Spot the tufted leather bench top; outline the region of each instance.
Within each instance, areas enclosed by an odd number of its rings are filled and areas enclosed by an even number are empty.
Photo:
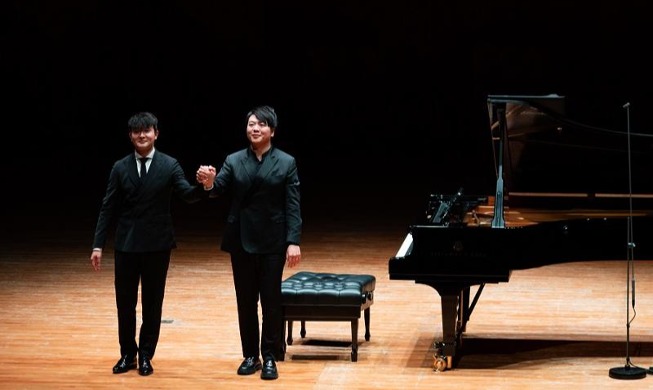
[[[305,272],[296,273],[282,282],[282,289],[283,305],[290,306],[297,305],[354,306],[359,307],[373,301],[373,294],[376,281],[374,275],[356,274],[342,274]]]

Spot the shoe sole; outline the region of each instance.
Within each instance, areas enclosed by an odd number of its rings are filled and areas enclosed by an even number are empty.
[[[113,370],[113,374],[120,374],[125,373],[131,370],[136,369],[136,365],[132,365],[134,366],[129,366],[122,370]]]
[[[257,367],[252,371],[244,371],[238,370],[237,373],[239,375],[252,375],[256,373],[258,371],[262,369],[262,367]]]

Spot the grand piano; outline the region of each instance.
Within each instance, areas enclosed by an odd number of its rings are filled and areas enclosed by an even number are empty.
[[[390,280],[410,280],[433,287],[441,298],[442,340],[434,342],[434,370],[439,371],[454,367],[461,357],[463,338],[467,324],[486,284],[510,282],[512,271],[561,263],[583,261],[653,259],[653,240],[640,240],[653,234],[653,167],[649,161],[653,155],[653,136],[628,130],[618,131],[581,124],[566,118],[564,97],[556,95],[534,96],[490,95],[487,100],[488,128],[485,132],[494,157],[496,187],[491,194],[466,195],[463,188],[449,194],[431,194],[425,201],[425,210],[408,229],[407,235],[388,265]]]

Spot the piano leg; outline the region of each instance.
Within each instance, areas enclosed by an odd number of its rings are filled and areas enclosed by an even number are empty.
[[[466,287],[462,289],[462,293],[460,297],[460,302],[458,312],[458,322],[457,326],[461,334],[466,331],[466,324],[470,317],[469,307],[470,307],[470,287]]]
[[[432,283],[429,281],[415,281],[418,283],[425,284],[430,286],[437,290],[441,298],[442,326],[442,341],[435,343],[437,354],[446,359],[446,368],[451,368],[455,366],[454,361],[457,349],[459,348],[462,340],[462,336],[468,317],[466,311],[467,306],[465,302],[469,302],[469,287],[454,283],[452,284]],[[437,357],[433,367],[441,366],[442,362],[437,362]]]
[[[461,315],[459,311],[459,307],[460,295],[446,294],[441,294],[442,328],[443,333],[442,340],[442,354],[447,357],[447,367],[451,368],[453,358],[455,355],[460,340],[458,332],[458,326],[459,324],[457,320]]]

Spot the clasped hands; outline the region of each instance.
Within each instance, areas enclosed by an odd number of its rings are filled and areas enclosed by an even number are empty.
[[[196,173],[196,178],[197,182],[203,185],[204,189],[208,190],[212,189],[215,178],[217,173],[216,168],[210,165],[201,165]]]

